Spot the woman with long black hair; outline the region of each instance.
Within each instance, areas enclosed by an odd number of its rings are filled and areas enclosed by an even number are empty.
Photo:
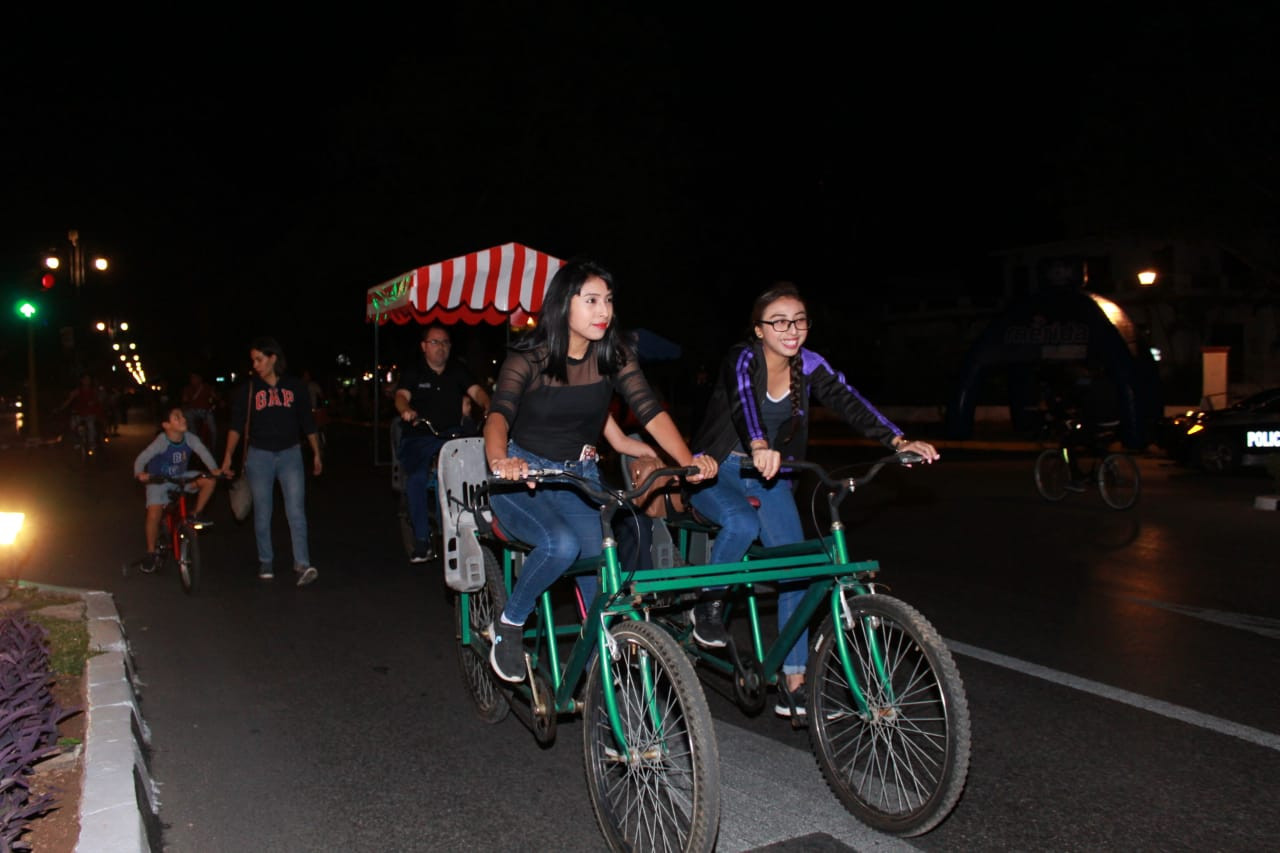
[[[714,476],[717,464],[707,456],[694,457],[670,416],[663,409],[618,330],[613,305],[614,282],[610,273],[592,261],[577,259],[564,264],[547,287],[536,329],[512,349],[500,370],[484,432],[485,448],[490,471],[504,479],[521,479],[530,468],[563,468],[599,483],[595,443],[604,432],[617,450],[617,425],[607,424],[610,399],[620,392],[650,436],[681,466],[695,465],[700,473],[693,480]],[[602,545],[598,510],[570,485],[542,484],[534,488],[494,493],[490,502],[501,526],[531,547],[502,614],[492,626],[491,664],[499,677],[512,682],[524,679],[522,628],[540,595],[580,557],[599,555]],[[580,579],[579,586],[587,602],[596,595],[595,577]]]

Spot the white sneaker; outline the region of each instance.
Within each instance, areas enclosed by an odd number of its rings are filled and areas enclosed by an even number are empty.
[[[305,567],[295,567],[295,571],[298,575],[297,586],[305,586],[313,582],[318,576],[318,570],[312,566]]]

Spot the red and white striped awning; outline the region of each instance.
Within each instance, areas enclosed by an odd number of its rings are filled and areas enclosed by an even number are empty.
[[[547,284],[564,261],[517,243],[508,243],[415,269],[369,289],[366,295],[366,321],[382,323],[390,320],[398,324],[438,322],[499,325],[510,322],[518,313],[537,314]]]

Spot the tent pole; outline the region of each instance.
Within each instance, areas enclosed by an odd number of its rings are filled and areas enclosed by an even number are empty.
[[[374,327],[374,357],[373,362],[374,385],[372,426],[373,430],[372,440],[373,456],[373,463],[375,467],[379,464],[379,406],[381,394],[380,389],[379,348],[379,340],[380,316],[375,316]]]

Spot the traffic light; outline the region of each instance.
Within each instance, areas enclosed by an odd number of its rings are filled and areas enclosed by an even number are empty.
[[[38,305],[34,302],[30,300],[21,300],[15,306],[15,310],[20,316],[29,321],[33,319],[38,312]]]
[[[47,272],[41,276],[41,286],[43,290],[49,290],[53,288],[56,282],[56,278],[52,272]]]

